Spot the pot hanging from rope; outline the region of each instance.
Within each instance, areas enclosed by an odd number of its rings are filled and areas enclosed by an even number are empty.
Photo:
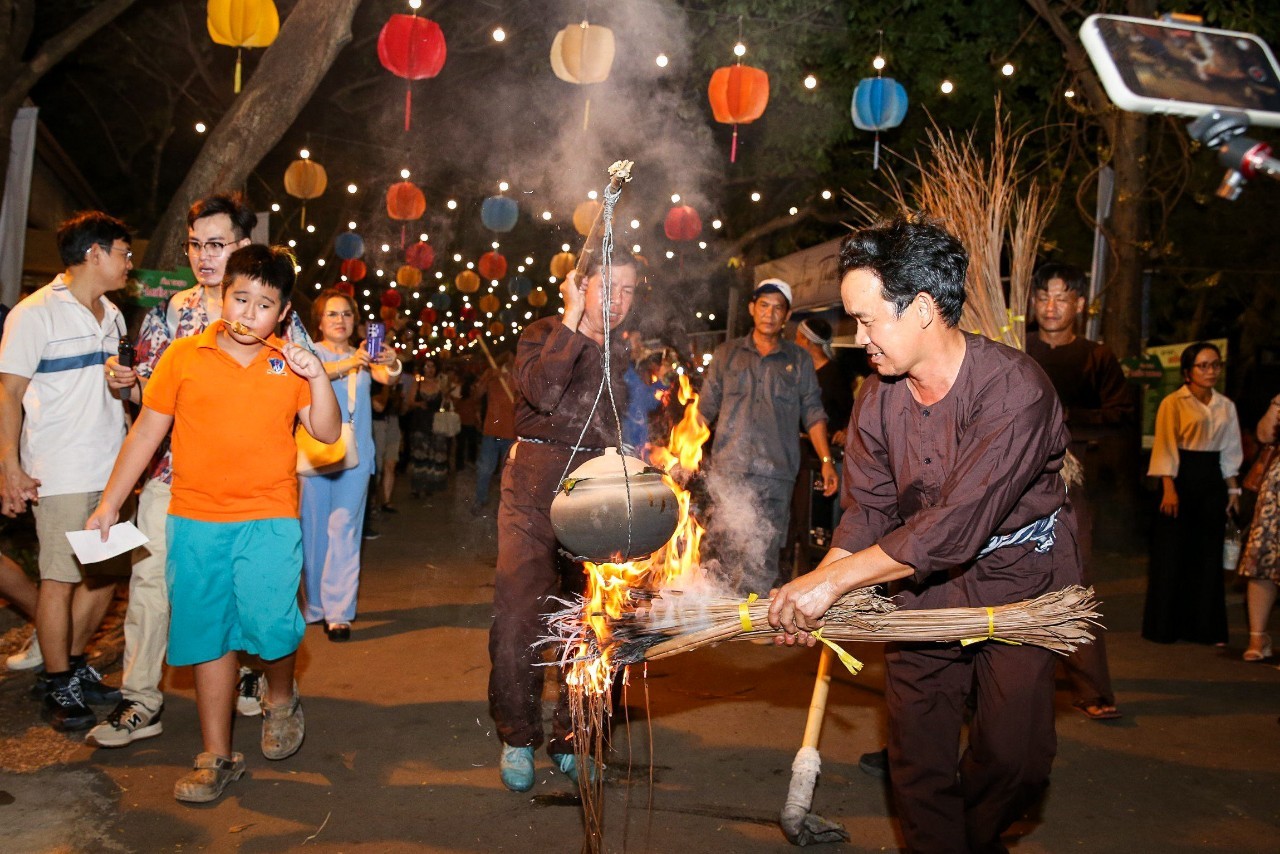
[[[679,511],[676,495],[664,481],[662,474],[639,459],[622,455],[614,448],[608,448],[602,455],[587,461],[566,477],[552,502],[550,513],[553,530],[564,548],[576,556],[598,563],[626,561],[649,556],[669,540],[676,528]]]

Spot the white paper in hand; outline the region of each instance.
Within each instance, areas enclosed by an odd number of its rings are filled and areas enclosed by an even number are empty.
[[[148,542],[148,538],[131,522],[122,522],[110,527],[108,540],[102,543],[100,532],[95,530],[68,531],[66,535],[79,561],[83,564],[95,563],[106,560],[129,551]]]

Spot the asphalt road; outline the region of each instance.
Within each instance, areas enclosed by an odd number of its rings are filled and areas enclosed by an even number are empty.
[[[348,644],[329,643],[319,627],[309,627],[300,655],[300,684],[309,728],[303,749],[291,759],[270,763],[258,752],[259,718],[238,718],[234,746],[248,757],[249,773],[217,803],[202,807],[179,805],[171,788],[199,748],[190,670],[168,673],[163,735],[117,750],[95,750],[42,724],[28,692],[33,676],[0,671],[0,849],[9,852],[77,851],[564,852],[580,850],[582,834],[575,788],[539,753],[537,782],[531,794],[510,794],[497,779],[498,744],[486,708],[487,640],[495,549],[494,518],[471,516],[469,473],[462,473],[454,491],[427,501],[401,500],[399,514],[382,523],[383,537],[366,544],[359,616]],[[1143,559],[1102,553],[1095,571],[1110,633],[1111,667],[1125,718],[1105,724],[1086,720],[1059,691],[1059,750],[1050,791],[1036,812],[1017,825],[1008,842],[1015,852],[1275,852],[1280,845],[1280,670],[1238,660],[1246,638],[1240,593],[1229,594],[1233,647],[1155,646],[1138,638],[1144,569]],[[791,852],[776,823],[800,741],[818,653],[730,644],[660,662],[633,677],[619,722],[607,789],[605,849],[612,852]],[[882,657],[877,646],[851,649],[867,666],[857,678],[839,671],[833,682],[822,744],[823,770],[814,809],[848,829],[853,841],[816,850],[894,851],[900,842],[885,788],[857,768],[858,757],[883,744]],[[119,681],[119,630],[113,622],[97,647],[111,682]],[[0,651],[16,648],[28,630],[10,616],[0,617]]]

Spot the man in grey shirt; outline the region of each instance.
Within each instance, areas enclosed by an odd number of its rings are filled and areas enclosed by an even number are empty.
[[[808,353],[782,336],[791,310],[791,287],[781,279],[767,279],[756,287],[748,309],[755,325],[750,335],[726,342],[716,350],[702,386],[698,410],[705,422],[717,424],[707,485],[715,506],[707,529],[711,546],[721,563],[721,575],[741,593],[765,593],[779,581],[779,556],[789,524],[791,497],[800,462],[799,432],[806,430],[822,462],[823,494],[833,495],[839,485],[828,442],[827,421],[813,364]]]

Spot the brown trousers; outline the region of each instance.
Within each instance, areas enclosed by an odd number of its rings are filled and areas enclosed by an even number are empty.
[[[1105,642],[1106,630],[1099,625],[1091,628],[1095,637],[1092,643],[1082,645],[1073,653],[1061,660],[1063,668],[1070,681],[1073,699],[1076,705],[1115,705],[1115,696],[1112,688]],[[1082,569],[1082,583],[1088,587],[1091,583],[1093,532],[1093,504],[1082,484],[1072,489],[1071,498],[1077,520],[1077,541],[1079,545]]]
[[[551,596],[567,598],[583,590],[582,567],[561,557],[549,517],[550,504],[569,455],[566,449],[521,442],[516,445],[516,455],[503,469],[498,517],[498,554],[494,596],[494,617],[489,640],[491,667],[488,692],[491,715],[503,744],[536,747],[544,741],[542,701],[544,679],[549,669],[559,674],[559,669],[536,666],[543,661],[542,648],[534,646],[546,632],[545,615],[564,606],[548,601]],[[553,735],[547,750],[552,754],[572,753],[571,725],[564,679],[559,679],[559,699],[553,719]]]
[[[1056,654],[1037,647],[1008,645],[989,641],[971,646],[891,645],[886,652],[886,700],[889,712],[889,762],[894,801],[908,851],[923,854],[981,854],[1004,851],[998,837],[1045,789],[1056,750],[1052,677]],[[969,726],[969,743],[961,757],[959,748],[967,695],[975,690],[977,704]]]

